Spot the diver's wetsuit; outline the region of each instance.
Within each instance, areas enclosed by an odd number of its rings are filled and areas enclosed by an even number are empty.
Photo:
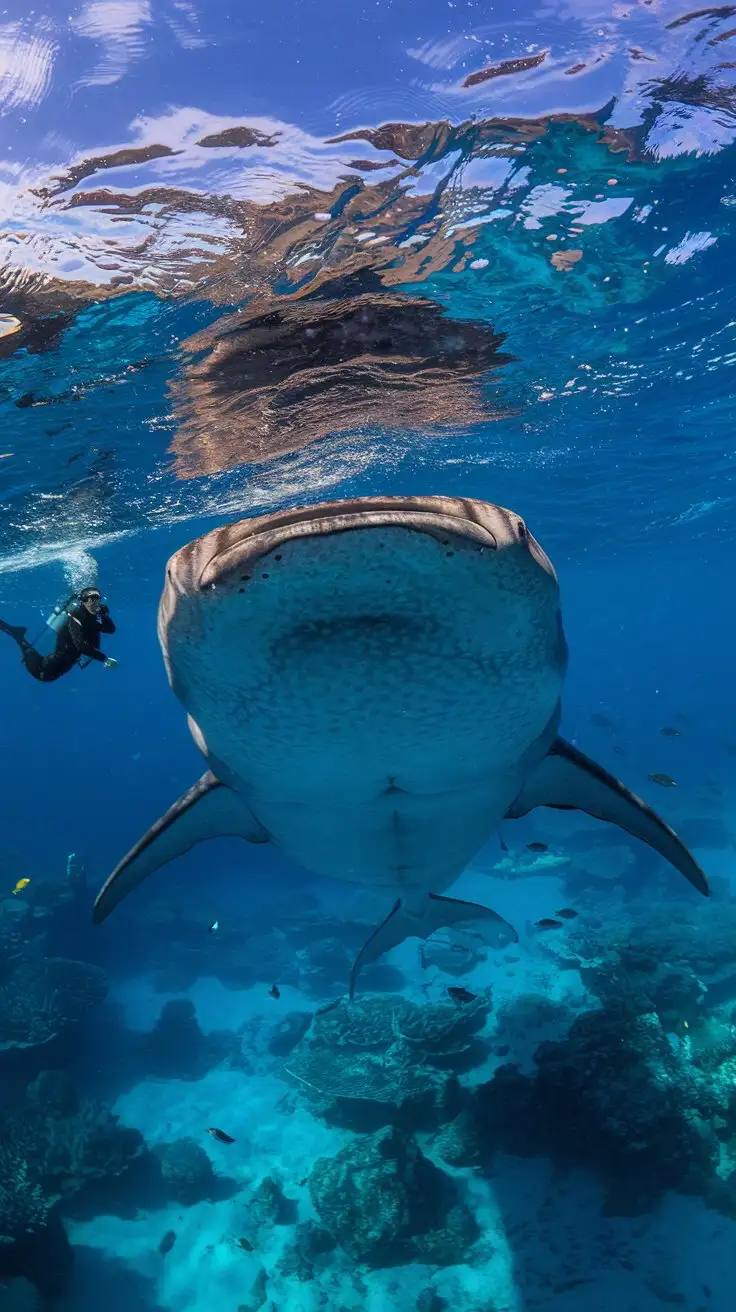
[[[115,625],[105,607],[101,607],[97,614],[91,614],[82,603],[70,611],[66,622],[57,634],[55,650],[47,656],[42,655],[25,639],[25,630],[3,626],[5,631],[14,637],[21,649],[23,664],[34,679],[45,682],[54,681],[71,670],[80,659],[85,658],[103,662],[108,658],[100,649],[100,635],[115,633]]]

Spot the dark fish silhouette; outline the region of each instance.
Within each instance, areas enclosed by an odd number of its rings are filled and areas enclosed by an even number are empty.
[[[231,1144],[235,1142],[235,1139],[220,1129],[215,1127],[209,1127],[206,1132],[219,1142],[227,1144]]]
[[[562,928],[562,921],[550,918],[544,918],[534,923],[536,927],[543,930],[554,929]]]
[[[575,918],[578,916],[578,912],[571,908],[563,908],[555,913],[556,917],[570,920]]]
[[[526,845],[529,851],[536,853],[546,852],[549,846],[545,843],[537,841],[533,841]]]
[[[676,781],[666,774],[659,772],[657,773],[649,774],[648,777],[651,781],[663,787],[678,787]]]
[[[614,722],[604,714],[596,712],[591,714],[590,718],[592,723],[597,727],[614,729],[615,725]]]
[[[625,756],[625,752],[623,748],[617,744],[612,747],[612,751],[616,754],[620,756]]]
[[[662,726],[659,731],[662,736],[669,738],[677,738],[681,736],[680,730],[670,726]]]
[[[507,845],[503,839],[499,837],[499,841],[500,843],[501,849],[504,853],[508,853],[509,849]]]
[[[449,996],[456,1004],[460,1005],[468,1003],[475,1000],[477,996],[465,988],[457,986],[450,986],[447,990]]]
[[[176,1232],[169,1230],[162,1238],[158,1246],[158,1250],[161,1255],[166,1255],[173,1247],[177,1237]]]
[[[240,1248],[247,1252],[254,1252],[254,1246],[247,1237],[239,1237],[236,1242]]]
[[[274,984],[269,990],[269,996],[275,999],[279,999],[281,995],[278,986]]]

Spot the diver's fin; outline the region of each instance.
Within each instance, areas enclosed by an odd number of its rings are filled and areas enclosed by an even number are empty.
[[[358,976],[363,966],[376,960],[388,951],[410,937],[426,939],[441,928],[462,924],[492,946],[500,947],[519,940],[516,931],[494,911],[481,905],[430,893],[417,912],[410,909],[398,899],[388,916],[374,931],[358,953],[350,974],[349,997],[353,997]]]
[[[101,923],[124,898],[151,873],[183,853],[202,840],[224,836],[239,836],[251,842],[267,842],[269,837],[240,798],[208,771],[164,814],[127,854],[108,878],[96,899],[93,912],[93,923]]]
[[[656,812],[598,764],[561,738],[557,738],[546,756],[526,782],[507,814],[507,818],[518,818],[539,805],[559,809],[576,809],[615,825],[654,848],[704,895],[709,896],[709,887],[703,871],[677,835],[659,816]]]

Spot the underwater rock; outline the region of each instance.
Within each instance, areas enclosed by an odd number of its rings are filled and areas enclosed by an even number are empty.
[[[59,958],[19,957],[0,987],[0,1050],[15,1047],[28,1047],[47,1043],[68,1026],[80,1020],[87,1008],[101,1002],[107,994],[107,981],[104,972],[94,965]]]
[[[0,1284],[0,1309],[4,1312],[41,1312],[41,1304],[39,1292],[31,1282],[22,1277],[16,1277]]]
[[[268,1274],[265,1268],[261,1267],[252,1285],[250,1297],[247,1303],[240,1304],[238,1307],[238,1312],[258,1312],[267,1303],[268,1299],[267,1289],[268,1283]]]
[[[298,1044],[307,1032],[312,1022],[313,1016],[311,1012],[295,1012],[288,1013],[279,1023],[273,1031],[268,1041],[268,1050],[272,1055],[280,1057],[288,1056]]]
[[[286,1248],[278,1266],[279,1273],[286,1277],[295,1276],[299,1281],[306,1282],[312,1280],[319,1269],[324,1266],[327,1255],[335,1250],[335,1240],[329,1232],[311,1219],[297,1226],[294,1242]]]
[[[336,1156],[317,1160],[309,1178],[310,1197],[324,1227],[353,1260],[378,1267],[402,1262],[421,1261],[442,1265],[463,1262],[479,1233],[471,1212],[459,1201],[454,1182],[424,1157],[412,1136],[395,1127],[387,1127],[346,1145]]]
[[[439,1133],[432,1142],[433,1151],[447,1164],[456,1167],[466,1167],[479,1164],[483,1154],[483,1138],[473,1113],[469,1108],[465,1108],[447,1125]]]
[[[291,1224],[295,1218],[295,1204],[285,1197],[280,1185],[271,1177],[267,1176],[262,1179],[253,1194],[248,1208],[250,1220],[254,1226],[269,1225],[282,1225]]]
[[[141,1041],[140,1052],[145,1061],[146,1073],[161,1078],[192,1080],[200,1079],[212,1068],[227,1057],[236,1055],[239,1048],[238,1037],[227,1031],[204,1034],[199,1026],[194,1005],[189,998],[171,1000],[165,1003],[153,1028]]]
[[[448,1306],[447,1300],[442,1297],[434,1290],[428,1287],[421,1291],[416,1300],[416,1312],[445,1312]]]
[[[185,1205],[191,1205],[209,1198],[212,1194],[217,1179],[209,1157],[202,1147],[189,1137],[154,1146],[153,1151],[159,1162],[168,1197]]]
[[[20,928],[26,918],[30,915],[31,909],[29,903],[22,898],[14,897],[0,898],[0,938],[7,934],[9,935]]]

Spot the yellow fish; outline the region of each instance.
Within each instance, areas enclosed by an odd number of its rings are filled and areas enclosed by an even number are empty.
[[[31,882],[30,878],[25,877],[18,880],[11,893],[15,895],[24,890]]]

